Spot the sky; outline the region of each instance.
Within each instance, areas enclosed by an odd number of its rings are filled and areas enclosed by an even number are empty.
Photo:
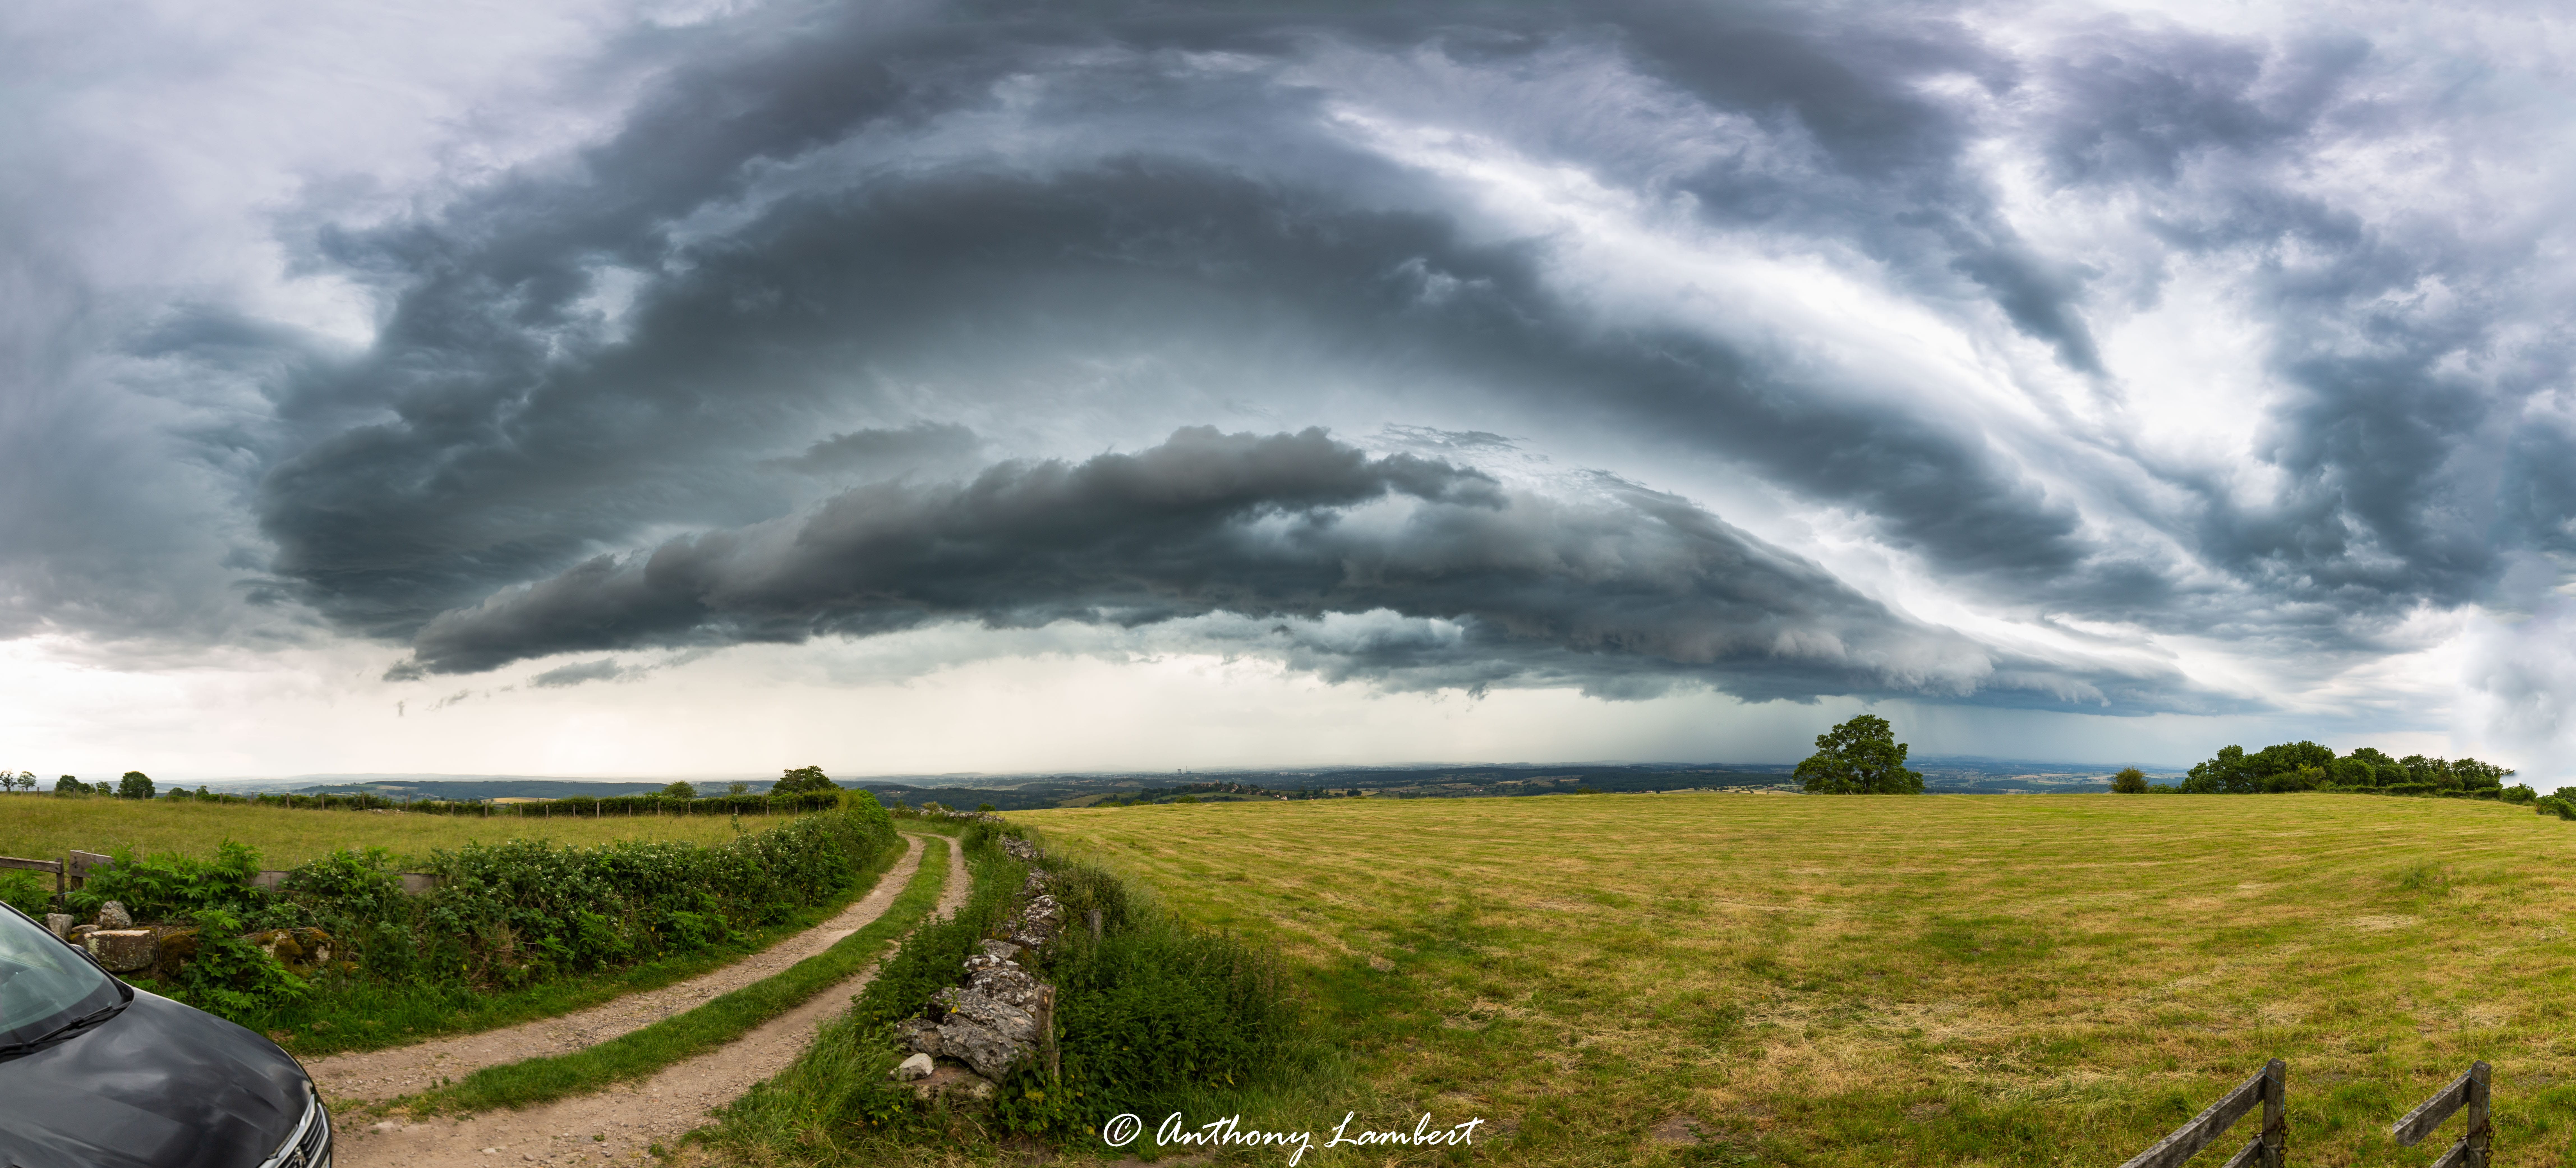
[[[2576,390],[2574,21],[2556,4],[865,3],[591,0],[333,5],[37,0],[0,13],[0,766],[182,778],[364,772],[637,775],[1005,773],[1462,761],[1793,761],[1832,722],[1875,711],[1920,753],[2185,766],[2227,744],[2301,740],[2500,761],[2543,788],[2576,772]]]

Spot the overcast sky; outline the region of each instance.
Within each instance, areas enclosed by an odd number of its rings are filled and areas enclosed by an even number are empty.
[[[0,765],[39,772],[203,777],[336,771],[756,775],[813,762],[838,775],[1489,760],[1793,760],[1831,722],[1874,709],[1920,752],[2186,765],[2226,744],[2294,740],[2484,758],[2576,784],[2576,396],[2571,396],[2576,26],[2557,5],[2416,5],[726,3],[663,0],[307,5],[34,0],[0,15]]]

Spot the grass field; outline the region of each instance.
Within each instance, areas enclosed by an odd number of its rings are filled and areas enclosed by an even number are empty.
[[[386,847],[399,857],[414,858],[473,840],[540,839],[568,843],[590,843],[623,838],[673,839],[716,844],[736,834],[727,817],[483,818],[368,811],[323,811],[179,800],[128,801],[97,797],[65,799],[45,794],[0,795],[0,855],[37,859],[61,859],[69,848],[109,854],[126,847],[142,854],[172,852],[207,858],[227,838],[257,849],[266,868],[289,869],[339,848]],[[745,818],[744,830],[757,830],[778,821]]]
[[[2424,1165],[2450,1144],[2459,1120],[2416,1149],[2398,1149],[2381,1133],[2396,1116],[2480,1057],[2495,1064],[2497,1164],[2576,1163],[2576,825],[2495,804],[2328,795],[1846,798],[1679,794],[1458,801],[1329,801],[1013,812],[1011,819],[1143,880],[1198,921],[1274,939],[1299,967],[1319,1025],[1350,1042],[1358,1084],[1312,1114],[1261,1117],[1328,1133],[1347,1106],[1408,1130],[1425,1110],[1434,1129],[1482,1116],[1475,1161],[1534,1164],[2118,1165],[2275,1056],[2288,1060],[2292,1164]],[[1323,1163],[1446,1163],[1467,1154],[1455,1148],[1337,1151]],[[2249,1122],[2201,1158],[2215,1165],[2253,1132]],[[1273,1151],[1241,1154],[1248,1163],[1285,1162]]]

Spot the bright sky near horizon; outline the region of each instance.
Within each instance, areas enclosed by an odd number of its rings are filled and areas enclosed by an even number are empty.
[[[0,636],[0,765],[37,772],[201,777],[314,772],[710,775],[815,763],[838,775],[1459,761],[1794,760],[1829,723],[1874,709],[1921,753],[2170,765],[2286,739],[2482,758],[2576,784],[2576,338],[2565,326],[2576,274],[2576,22],[2553,4],[1086,4],[583,0],[335,6],[42,0],[0,15]]]

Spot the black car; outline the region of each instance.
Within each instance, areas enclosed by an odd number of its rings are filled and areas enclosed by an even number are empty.
[[[12,908],[0,904],[0,1168],[329,1168],[332,1144],[329,1117],[303,1068],[278,1046],[249,1029],[125,984],[99,967],[85,952]]]

